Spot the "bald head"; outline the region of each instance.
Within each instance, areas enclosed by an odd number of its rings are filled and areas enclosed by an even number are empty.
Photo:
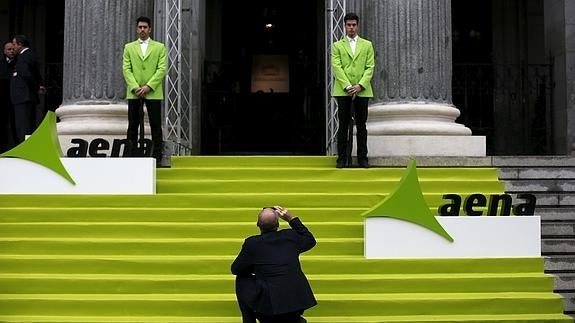
[[[258,218],[257,225],[262,233],[269,232],[277,231],[279,224],[278,216],[276,212],[271,208],[264,208],[259,214]]]

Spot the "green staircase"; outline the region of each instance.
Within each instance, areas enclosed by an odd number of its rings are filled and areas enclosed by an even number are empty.
[[[562,314],[562,298],[552,293],[553,277],[543,274],[543,258],[489,259],[405,259],[367,260],[363,258],[363,221],[361,214],[379,202],[397,185],[406,168],[335,169],[332,157],[214,157],[174,157],[172,169],[159,169],[157,175],[157,196],[70,195],[0,195],[0,322],[241,322],[234,292],[234,278],[228,270],[245,237],[259,233],[255,224],[259,210],[264,206],[281,204],[299,216],[315,235],[318,242],[316,247],[301,257],[303,266],[320,304],[306,312],[308,322],[571,322],[572,318]],[[443,202],[442,194],[502,193],[504,188],[494,168],[419,168],[418,174],[425,199],[434,213]]]

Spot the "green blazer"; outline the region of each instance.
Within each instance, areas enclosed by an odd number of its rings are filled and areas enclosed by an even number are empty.
[[[146,95],[146,99],[155,100],[163,100],[163,80],[166,74],[167,67],[166,50],[165,44],[150,39],[148,44],[147,53],[143,56],[138,40],[125,44],[123,54],[123,74],[126,84],[126,99],[135,99],[139,98],[131,91],[141,86],[148,85],[152,90]]]
[[[374,50],[372,44],[369,40],[364,39],[357,36],[357,42],[354,56],[346,36],[332,45],[331,52],[331,62],[332,70],[335,76],[335,80],[332,92],[332,96],[347,96],[346,87],[357,84],[361,85],[365,89],[357,94],[361,97],[373,97],[373,92],[371,84],[371,80],[375,69]]]

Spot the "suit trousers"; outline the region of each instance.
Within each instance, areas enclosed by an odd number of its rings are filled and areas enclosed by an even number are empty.
[[[9,99],[0,99],[1,104],[0,109],[0,154],[11,149],[15,146],[17,137],[15,127],[14,114],[13,107]]]
[[[25,140],[25,135],[30,135],[34,132],[35,128],[35,108],[36,104],[32,102],[26,102],[28,103],[13,104],[14,120],[16,137],[15,144],[17,145]]]
[[[367,160],[367,130],[366,125],[368,114],[368,97],[355,97],[352,102],[352,97],[348,96],[338,96],[336,98],[338,105],[338,114],[339,126],[337,134],[338,161],[347,161],[348,137],[348,129],[350,122],[352,110],[352,104],[353,102],[353,114],[356,128],[357,148],[357,154],[358,160]]]
[[[150,100],[144,99],[144,102],[147,109],[153,144],[153,156],[157,161],[161,159],[162,155],[162,143],[163,137],[161,119],[161,100]],[[128,99],[128,124],[127,137],[128,141],[135,143],[138,139],[138,131],[140,123],[140,117],[139,113],[140,99]]]
[[[265,315],[259,313],[255,313],[258,319],[261,323],[302,323],[307,321],[301,317],[304,311],[298,311],[294,312],[276,315],[271,316]]]

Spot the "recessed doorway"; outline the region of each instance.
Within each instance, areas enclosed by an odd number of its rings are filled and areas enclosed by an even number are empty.
[[[206,16],[205,59],[203,80],[202,137],[202,154],[288,154],[323,155],[325,136],[325,76],[324,6],[323,2],[304,0],[272,1],[258,0],[247,2],[229,0],[207,1]]]

